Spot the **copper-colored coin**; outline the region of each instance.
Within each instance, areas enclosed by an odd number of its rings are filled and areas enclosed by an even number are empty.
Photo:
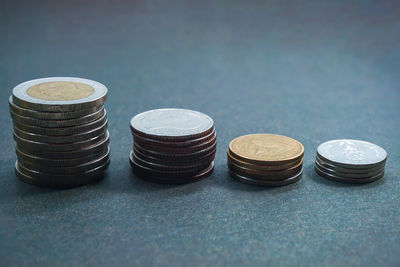
[[[228,148],[227,153],[227,160],[238,166],[254,170],[267,171],[275,171],[288,169],[297,165],[303,162],[302,158],[296,161],[285,164],[279,165],[259,165],[246,162],[236,158],[230,153]]]
[[[301,171],[293,176],[286,179],[274,181],[272,180],[266,180],[249,177],[241,175],[230,170],[230,174],[232,178],[237,180],[246,184],[261,186],[275,187],[280,186],[284,186],[289,184],[294,183],[300,180],[302,176],[303,170],[301,170]]]
[[[304,155],[304,148],[301,143],[291,138],[284,136],[272,134],[251,134],[238,137],[231,141],[229,145],[229,152],[235,157],[243,161],[254,164],[265,165],[280,165],[298,161]]]
[[[272,171],[263,171],[250,169],[241,167],[234,164],[228,161],[228,167],[234,172],[247,177],[259,179],[264,180],[282,180],[291,177],[297,173],[302,169],[302,162],[296,166],[286,170]]]

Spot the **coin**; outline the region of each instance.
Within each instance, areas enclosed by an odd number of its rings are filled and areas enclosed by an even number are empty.
[[[50,174],[62,174],[60,175],[69,174],[77,174],[89,171],[105,164],[109,159],[109,154],[105,154],[91,161],[85,162],[84,164],[65,167],[67,166],[57,167],[45,166],[32,163],[21,158],[18,158],[18,163],[23,166],[29,169]]]
[[[147,161],[142,158],[138,155],[137,156],[133,150],[130,157],[132,161],[136,162],[140,165],[156,171],[168,171],[175,172],[190,171],[194,171],[201,170],[209,166],[210,164],[214,159],[215,158],[208,158],[207,161],[201,162],[193,161],[195,162],[186,162],[185,166],[184,164],[176,165],[164,164],[154,163],[151,161]]]
[[[143,179],[151,182],[169,184],[182,184],[194,182],[201,180],[209,176],[213,172],[214,166],[213,161],[207,168],[200,172],[197,172],[187,176],[182,176],[180,177],[165,175],[164,174],[160,175],[154,173],[145,168],[130,160],[131,165],[135,174],[139,177]]]
[[[83,147],[82,149],[73,151],[59,152],[50,152],[39,150],[29,150],[25,149],[25,147],[17,145],[17,149],[22,152],[26,154],[28,154],[39,157],[53,159],[71,159],[83,157],[96,153],[103,150],[108,146],[109,142],[109,136],[98,143],[92,145],[87,147]]]
[[[52,167],[71,167],[81,165],[99,158],[105,155],[110,153],[110,150],[108,146],[104,146],[96,150],[92,153],[88,155],[83,157],[71,158],[62,159],[44,158],[29,154],[21,151],[16,147],[16,154],[18,159],[22,161],[31,163],[35,165],[38,165]]]
[[[344,139],[340,139],[338,140],[333,140],[320,144],[317,149],[317,153],[319,158],[325,161],[330,164],[346,168],[358,169],[359,168],[371,168],[380,166],[384,165],[387,157],[387,154],[385,150],[379,146],[368,142],[358,140]]]
[[[321,176],[330,180],[337,181],[337,182],[350,183],[358,184],[369,183],[376,181],[380,179],[384,176],[384,171],[377,175],[372,177],[362,179],[358,178],[350,178],[342,177],[327,173],[322,170],[316,165],[314,167],[316,172]]]
[[[177,109],[171,108],[169,109],[160,109],[152,110],[138,114],[132,118],[130,123],[132,131],[136,134],[148,138],[158,140],[164,140],[185,141],[200,138],[205,136],[214,130],[214,122],[210,117],[202,113],[196,111],[184,109]]]
[[[63,188],[67,188],[79,186],[98,181],[104,178],[104,171],[108,168],[110,161],[105,164],[90,171],[79,175],[70,175],[68,176],[64,175],[59,177],[54,175],[43,175],[39,172],[32,171],[27,169],[20,166],[17,161],[15,165],[15,172],[17,176],[24,182],[36,185],[48,187]]]
[[[326,162],[321,159],[317,156],[316,158],[316,162],[321,166],[332,170],[341,173],[345,173],[360,174],[364,174],[374,172],[378,172],[384,170],[384,165],[366,169],[362,169],[360,168],[356,169],[346,168],[338,166],[333,165]]]
[[[48,128],[28,125],[19,123],[20,122],[13,121],[14,127],[15,127],[23,131],[28,132],[35,134],[41,135],[60,136],[79,134],[90,131],[102,126],[103,124],[107,122],[106,111],[103,116],[96,120],[85,124],[76,126],[68,127],[52,128]]]
[[[302,158],[296,161],[290,163],[279,165],[259,165],[245,162],[235,158],[234,156],[230,154],[229,149],[227,151],[227,157],[229,161],[238,166],[240,166],[254,170],[267,171],[275,171],[288,169],[297,165],[303,162]]]
[[[254,178],[268,180],[283,180],[288,178],[294,175],[299,172],[302,168],[302,163],[298,164],[298,165],[291,168],[285,170],[271,171],[263,171],[246,168],[239,166],[238,166],[234,164],[228,160],[228,167],[233,171],[236,173],[250,178]]]
[[[304,155],[304,148],[301,143],[291,138],[284,136],[272,134],[251,134],[237,137],[229,143],[229,153],[236,158],[249,163],[261,165],[278,165],[287,164],[299,160]]]
[[[62,120],[73,119],[89,115],[98,111],[104,107],[101,105],[93,107],[89,109],[80,109],[75,111],[65,112],[45,112],[37,111],[20,107],[14,104],[12,100],[12,96],[10,96],[9,101],[9,105],[10,111],[11,111],[16,114],[24,117],[33,118],[41,120]]]
[[[17,85],[13,90],[13,103],[24,108],[32,109],[38,111],[63,112],[73,111],[81,109],[87,109],[104,104],[107,94],[107,89],[105,86],[98,82],[86,79],[70,77],[53,77],[49,78],[45,78],[28,81]]]
[[[139,143],[144,143],[148,144],[152,146],[173,147],[181,148],[182,147],[189,147],[204,143],[216,137],[216,132],[214,126],[213,129],[208,135],[198,138],[185,141],[175,141],[171,140],[165,141],[151,139],[135,134],[135,132],[132,132],[134,140],[135,141],[139,141]]]
[[[283,180],[273,181],[261,179],[250,178],[236,173],[231,171],[230,172],[231,177],[241,182],[252,185],[263,186],[268,186],[272,187],[288,185],[289,184],[294,183],[300,180],[302,176],[303,171],[302,169],[299,173],[289,178]]]
[[[63,120],[41,120],[33,118],[25,117],[16,114],[11,111],[10,112],[12,119],[17,122],[28,125],[35,126],[50,128],[63,127],[68,127],[80,125],[93,121],[100,118],[100,117],[104,116],[105,112],[104,108],[91,114],[77,118],[73,119]]]
[[[95,137],[105,133],[107,129],[107,122],[106,122],[101,126],[93,130],[79,134],[71,135],[62,136],[64,135],[58,136],[39,135],[23,131],[15,127],[14,126],[14,131],[16,135],[22,138],[30,141],[46,143],[58,144],[78,142],[84,141]]]
[[[73,143],[54,144],[35,142],[24,139],[20,137],[14,132],[14,139],[19,147],[23,147],[24,151],[35,151],[39,150],[45,152],[65,152],[77,150],[96,144],[104,140],[109,138],[109,134],[107,130],[106,132],[100,135],[87,140],[82,141]]]
[[[320,165],[317,161],[315,161],[315,165],[317,165],[319,170],[324,172],[325,173],[341,177],[346,178],[355,178],[364,179],[376,176],[384,171],[384,169],[381,169],[377,171],[366,173],[359,174],[355,173],[351,173],[339,172]]]

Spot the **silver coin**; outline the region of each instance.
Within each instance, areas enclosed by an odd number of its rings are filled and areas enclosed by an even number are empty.
[[[31,164],[50,167],[71,167],[81,165],[99,158],[105,155],[110,153],[110,149],[107,145],[99,150],[93,152],[93,153],[83,157],[73,158],[59,159],[47,158],[43,158],[26,153],[21,151],[17,148],[15,149],[18,160],[31,163]]]
[[[339,172],[335,170],[325,167],[319,164],[318,161],[315,161],[315,165],[317,166],[319,170],[324,172],[325,173],[340,177],[344,178],[365,179],[373,177],[383,172],[384,170],[384,168],[374,172],[362,173],[361,174],[357,173],[349,173]]]
[[[17,105],[22,107],[39,111],[62,112],[74,111],[82,109],[87,109],[104,104],[107,94],[107,88],[102,84],[93,80],[71,77],[51,77],[28,81],[17,85],[13,90],[13,102]]]
[[[50,174],[50,175],[37,172],[25,168],[16,162],[15,167],[15,172],[18,178],[24,182],[41,186],[62,188],[79,186],[94,182],[99,180],[103,178],[103,174],[108,167],[110,163],[109,159],[104,165],[78,175],[58,175]]]
[[[86,124],[70,127],[50,128],[41,127],[28,125],[19,123],[20,122],[13,121],[14,127],[26,132],[29,132],[33,134],[41,135],[58,136],[62,136],[80,134],[88,132],[100,127],[107,122],[107,118],[106,113],[100,118],[94,121],[90,122]]]
[[[15,127],[14,128],[14,132],[19,136],[27,140],[37,142],[57,144],[77,142],[84,141],[100,135],[105,133],[107,129],[107,122],[105,122],[102,126],[93,130],[83,133],[74,135],[60,136],[53,136],[39,135],[23,131]]]
[[[96,106],[89,109],[83,109],[75,111],[67,112],[42,112],[29,109],[26,109],[18,106],[14,104],[12,100],[12,96],[10,96],[9,101],[9,108],[12,112],[16,114],[24,117],[33,118],[41,120],[62,120],[73,119],[83,117],[89,115],[98,111],[103,108],[103,105]]]
[[[52,159],[56,160],[61,159],[72,159],[84,157],[97,153],[103,150],[108,146],[109,142],[109,138],[106,138],[95,144],[87,147],[85,147],[79,150],[63,152],[49,152],[41,150],[27,150],[23,147],[22,147],[17,144],[16,149],[26,154],[28,154],[36,157]]]
[[[379,166],[385,162],[387,157],[386,151],[381,147],[371,143],[363,141],[347,139],[341,139],[339,140],[333,140],[320,144],[317,149],[317,153],[320,158],[325,161],[333,165],[348,168],[370,168],[374,167]]]
[[[16,114],[11,111],[10,112],[11,116],[13,120],[23,124],[48,128],[67,127],[77,126],[80,125],[88,123],[97,119],[101,117],[105,114],[105,109],[100,109],[100,110],[96,112],[79,118],[64,120],[41,120],[33,118],[25,117]]]
[[[322,170],[316,165],[315,164],[314,168],[317,174],[318,174],[323,177],[334,181],[346,183],[352,183],[356,184],[369,183],[376,181],[380,179],[384,176],[384,171],[377,175],[372,177],[363,179],[357,178],[346,178],[327,173]]]
[[[24,149],[26,151],[36,151],[38,150],[42,152],[65,152],[79,150],[86,147],[96,144],[104,140],[109,138],[109,134],[107,130],[105,133],[87,140],[82,141],[73,143],[57,144],[35,142],[24,139],[20,137],[14,132],[14,139],[19,147]]]
[[[130,122],[131,128],[136,134],[144,136],[148,138],[160,140],[189,140],[205,136],[213,130],[214,124],[212,118],[202,113],[196,111],[184,109],[177,109],[171,108],[169,109],[157,109],[141,113],[133,117]]]
[[[303,169],[301,169],[301,171],[295,175],[289,178],[282,180],[275,181],[251,178],[243,175],[238,174],[235,172],[231,170],[229,171],[232,178],[233,178],[241,182],[252,185],[263,186],[268,186],[273,187],[282,186],[297,182],[301,179],[303,171]]]
[[[61,167],[53,167],[40,165],[32,163],[28,161],[23,160],[22,158],[18,158],[18,160],[19,164],[31,170],[51,174],[61,174],[59,175],[68,174],[76,174],[89,171],[102,165],[106,163],[109,159],[109,154],[105,154],[91,161],[83,163],[84,164],[74,166],[66,167],[65,166]]]
[[[378,172],[383,170],[385,166],[385,164],[382,164],[378,166],[371,168],[360,168],[356,169],[340,167],[341,166],[336,166],[332,164],[330,164],[318,157],[318,154],[316,157],[316,162],[323,167],[334,170],[335,171],[341,173],[345,173],[362,174],[374,172]]]

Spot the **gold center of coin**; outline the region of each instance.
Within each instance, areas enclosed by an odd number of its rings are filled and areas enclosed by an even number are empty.
[[[34,85],[27,89],[27,94],[32,97],[37,98],[42,100],[63,101],[74,100],[84,98],[91,95],[94,91],[94,88],[86,84],[76,82],[64,81],[57,81],[55,82],[48,82]]]
[[[304,152],[304,148],[301,143],[291,138],[283,136],[270,134],[253,134],[239,137],[235,139],[230,143],[229,147],[232,152],[242,157],[250,160],[269,161],[276,161],[294,159],[301,156]]]

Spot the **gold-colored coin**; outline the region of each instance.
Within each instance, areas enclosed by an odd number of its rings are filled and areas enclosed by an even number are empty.
[[[43,100],[59,101],[63,101],[74,100],[84,98],[89,96],[94,93],[94,88],[89,85],[83,83],[67,81],[58,81],[54,82],[48,82],[37,84],[32,86],[27,89],[27,94],[32,97]]]
[[[299,160],[304,154],[304,146],[299,142],[291,138],[284,136],[272,134],[251,134],[238,137],[231,141],[229,145],[229,152],[236,158],[249,163],[261,165],[280,165],[293,162]]]

